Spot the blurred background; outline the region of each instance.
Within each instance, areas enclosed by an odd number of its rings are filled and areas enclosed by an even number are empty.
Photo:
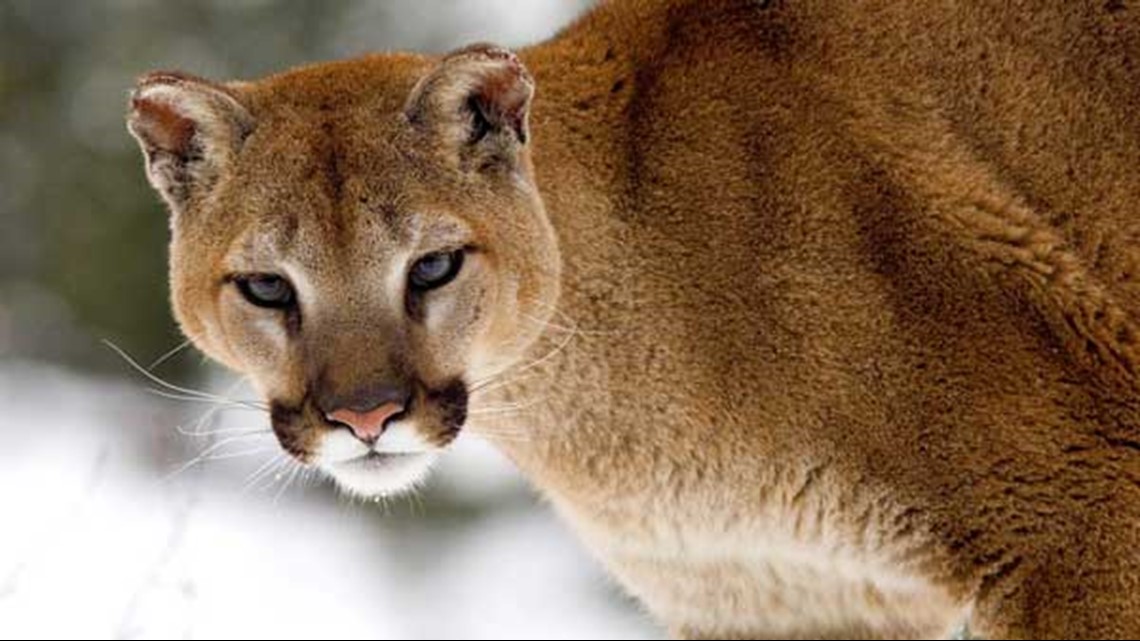
[[[263,414],[188,399],[134,369],[105,340],[172,384],[247,399],[251,391],[183,345],[166,305],[166,214],[145,182],[138,152],[122,122],[127,93],[137,75],[152,69],[179,69],[218,79],[256,77],[297,64],[382,50],[443,51],[479,39],[516,47],[548,37],[588,7],[588,0],[426,0],[321,2],[102,0],[0,0],[0,437],[0,638],[94,637],[99,638],[653,638],[659,635],[504,460],[474,438],[463,439],[420,495],[386,504],[352,502],[325,483],[280,463]]]

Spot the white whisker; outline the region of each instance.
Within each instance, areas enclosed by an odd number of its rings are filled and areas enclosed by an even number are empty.
[[[530,298],[530,302],[545,308],[551,310],[552,314],[563,320],[568,325],[560,325],[547,320],[545,321],[524,313],[523,316],[534,322],[563,331],[572,331],[584,335],[617,335],[623,332],[619,330],[601,330],[581,329],[580,323],[576,321],[566,312],[554,305]]]
[[[233,399],[215,399],[178,394],[154,388],[146,388],[146,392],[165,398],[187,402],[214,404],[222,406],[224,408],[243,409],[261,412],[268,412],[268,405],[256,401]]]
[[[499,404],[490,404],[480,405],[468,411],[468,415],[489,415],[514,413],[523,410],[540,405],[547,399],[548,395],[544,395],[537,398]]]
[[[199,430],[189,430],[180,426],[174,427],[178,433],[185,436],[196,437],[206,437],[227,434],[271,434],[272,430],[266,427],[252,428],[223,428],[203,431]]]
[[[519,369],[513,371],[504,372],[512,374],[511,378],[504,380],[497,381],[493,378],[484,382],[473,385],[468,394],[473,394],[479,391],[497,389],[516,380],[523,374],[543,364],[556,356],[566,349],[567,347],[577,335],[577,333],[568,333],[564,339],[557,345],[543,356],[525,365]]]
[[[264,475],[268,473],[270,469],[280,464],[285,455],[278,450],[245,478],[242,485],[242,493],[248,491],[262,479]]]
[[[153,383],[167,390],[188,396],[204,399],[209,399],[225,403],[236,402],[229,399],[213,394],[176,385],[157,376],[142,366],[124,350],[108,339],[103,339],[102,343],[112,350],[126,362],[130,367]]]
[[[472,430],[470,434],[488,440],[505,442],[510,443],[517,443],[526,444],[531,443],[533,439],[530,436],[522,434],[508,434],[492,432],[480,430]]]
[[[212,455],[201,460],[203,463],[208,462],[238,458],[271,451],[272,448],[264,445],[260,447],[237,451],[221,453]]]
[[[499,416],[517,414],[522,412],[531,406],[521,406],[519,407],[489,408],[482,408],[474,410],[469,410],[467,413],[468,416]]]
[[[199,417],[190,432],[200,433],[204,431],[207,424],[211,424],[216,416],[228,407],[220,404],[207,410]],[[240,385],[241,381],[237,381],[227,389],[226,394],[230,393]]]
[[[280,480],[281,472],[288,464],[290,460],[288,455],[278,450],[272,458],[268,461],[269,465],[264,465],[256,471],[243,489],[243,492],[254,491],[266,491],[272,488],[274,483]]]
[[[290,486],[304,467],[293,461],[293,468],[277,492],[273,499],[274,505],[276,503]]]
[[[183,341],[156,359],[146,368],[148,371],[152,371],[159,366],[191,345],[191,341],[188,339]]]
[[[242,435],[230,436],[208,446],[196,456],[162,478],[162,482],[167,482],[195,465],[210,459],[212,454],[227,444],[259,436],[261,434],[246,434]]]

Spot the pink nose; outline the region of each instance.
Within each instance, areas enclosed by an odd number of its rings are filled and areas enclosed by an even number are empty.
[[[336,410],[326,415],[330,420],[347,425],[359,439],[366,441],[375,441],[383,432],[387,421],[393,416],[403,411],[405,406],[394,402],[387,402],[365,412],[358,412],[347,408]]]

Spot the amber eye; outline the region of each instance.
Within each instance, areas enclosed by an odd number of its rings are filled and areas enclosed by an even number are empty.
[[[409,282],[413,290],[423,292],[441,287],[452,281],[460,273],[465,253],[463,249],[444,252],[436,252],[425,255],[414,263],[409,273]]]
[[[293,288],[286,279],[280,276],[271,274],[252,274],[235,277],[234,281],[239,290],[249,303],[259,307],[283,309],[291,307],[295,301],[295,294]]]

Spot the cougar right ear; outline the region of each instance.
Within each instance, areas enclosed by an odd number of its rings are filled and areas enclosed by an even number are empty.
[[[223,172],[231,166],[244,140],[254,127],[254,119],[230,89],[198,77],[176,72],[155,72],[142,77],[131,95],[127,120],[128,128],[139,144],[144,156],[149,182],[166,202],[174,215],[181,213],[191,201],[209,192]]]
[[[460,164],[479,169],[495,166],[517,166],[529,139],[528,116],[535,82],[520,60],[508,50],[488,44],[476,44],[449,54],[413,88],[405,106],[405,115],[412,124],[427,132],[444,152],[452,155]]]

